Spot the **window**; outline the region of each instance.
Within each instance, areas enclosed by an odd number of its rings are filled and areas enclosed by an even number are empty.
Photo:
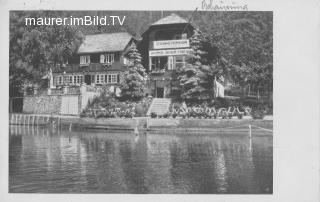
[[[163,70],[167,68],[168,64],[168,57],[152,57],[151,60],[151,70]]]
[[[105,55],[103,54],[101,55],[100,56],[100,63],[105,63]]]
[[[73,76],[73,84],[81,84],[82,82],[82,75],[77,75]]]
[[[82,75],[78,75],[77,77],[79,85],[80,84],[83,82],[83,76]]]
[[[58,76],[57,79],[57,85],[62,85],[63,83],[63,77],[62,76]]]
[[[114,54],[101,54],[100,57],[100,63],[113,63],[114,61]]]
[[[100,79],[100,83],[104,83],[104,79],[105,75],[103,74],[101,74],[99,75]]]
[[[82,55],[84,56],[80,56],[80,64],[89,64],[90,62],[90,55]]]
[[[181,38],[183,39],[187,39],[187,33],[183,33]]]
[[[180,39],[181,39],[182,35],[180,34],[175,34],[173,37],[173,39],[177,40]]]
[[[70,80],[70,77],[69,76],[65,76],[64,79],[65,81],[64,82],[66,85],[69,84]]]
[[[105,75],[103,74],[99,74],[95,75],[96,77],[96,82],[94,83],[101,84],[105,83]]]
[[[96,83],[99,84],[100,83],[100,79],[99,75],[96,75]]]
[[[117,82],[118,78],[117,80],[117,74],[108,74],[107,76],[106,74],[107,80],[106,79],[107,83],[117,83],[118,81]]]
[[[175,56],[175,68],[178,68],[185,67],[185,56]]]
[[[111,83],[117,83],[117,75],[116,74],[112,74],[111,77]]]

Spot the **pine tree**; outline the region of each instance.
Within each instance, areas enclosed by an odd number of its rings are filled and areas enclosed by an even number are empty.
[[[130,48],[129,51],[128,56],[129,54],[129,59],[130,63],[129,67],[135,70],[143,77],[145,77],[146,76],[145,69],[141,63],[142,59],[141,55],[137,48],[135,44],[133,43]]]
[[[124,73],[124,78],[121,83],[121,98],[125,100],[137,100],[141,99],[144,95],[144,88],[146,77],[145,69],[141,63],[141,55],[137,49],[135,44],[132,44],[130,48],[128,53],[129,59],[129,64],[128,69],[129,70]]]
[[[203,77],[202,66],[202,56],[207,53],[202,50],[201,40],[202,41],[203,40],[203,36],[202,35],[198,29],[195,29],[193,35],[190,39],[190,44],[192,51],[188,57],[187,61],[186,66],[179,69],[178,70],[178,74],[179,74],[178,78],[181,88],[182,93],[181,95],[182,99],[187,100],[193,100],[197,99],[198,100],[203,98],[201,96],[203,91],[205,91],[205,87],[204,89],[200,84],[201,80],[201,77]]]

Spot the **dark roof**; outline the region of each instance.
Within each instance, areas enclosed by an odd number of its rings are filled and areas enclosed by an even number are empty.
[[[160,19],[152,24],[151,26],[156,25],[173,24],[183,24],[188,23],[188,21],[181,17],[173,13],[170,15]]]
[[[112,52],[123,51],[133,37],[129,33],[125,32],[120,32],[116,33],[109,33],[90,35],[86,35],[84,40],[82,44],[80,46],[78,50],[79,55],[80,54],[89,53],[108,52]]]

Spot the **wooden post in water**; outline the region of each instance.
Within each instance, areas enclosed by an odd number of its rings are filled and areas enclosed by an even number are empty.
[[[252,138],[252,134],[251,125],[249,125],[249,138],[251,139]]]

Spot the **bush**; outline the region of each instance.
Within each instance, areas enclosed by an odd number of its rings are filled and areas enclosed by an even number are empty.
[[[163,116],[163,118],[168,118],[169,116],[168,112],[167,114],[166,112]]]
[[[252,118],[255,119],[263,119],[265,115],[266,114],[264,110],[260,108],[256,108],[258,109],[253,109],[251,113]]]
[[[149,115],[151,115],[151,118],[156,118],[157,116],[157,114],[153,112]]]

